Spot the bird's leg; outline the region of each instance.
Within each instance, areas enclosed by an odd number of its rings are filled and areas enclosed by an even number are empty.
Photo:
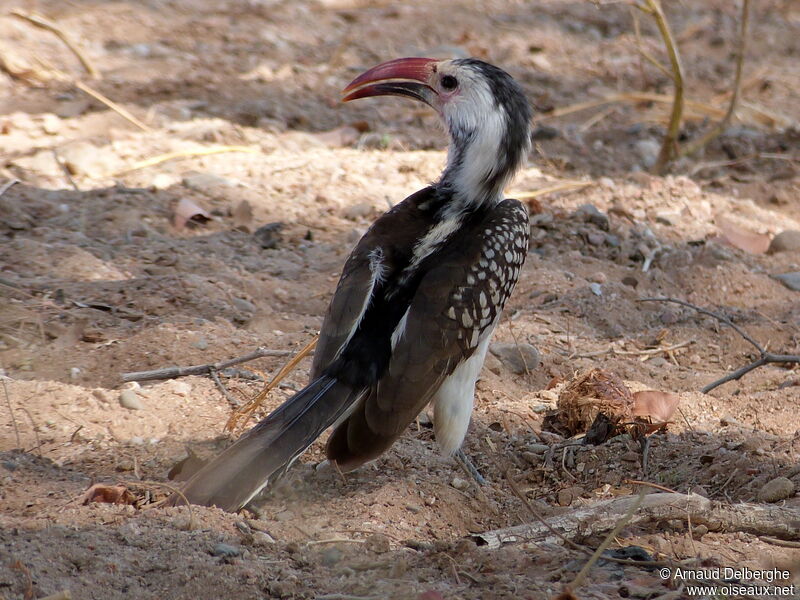
[[[454,458],[459,465],[469,477],[470,477],[481,486],[488,484],[486,480],[480,473],[466,454],[459,448],[453,455]]]

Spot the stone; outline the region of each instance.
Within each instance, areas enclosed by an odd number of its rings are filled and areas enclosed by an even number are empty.
[[[800,272],[791,272],[783,274],[772,275],[773,278],[779,281],[786,287],[791,290],[796,291],[800,291]]]
[[[119,400],[120,405],[125,408],[131,410],[142,410],[145,408],[137,394],[133,389],[125,389],[120,393]]]
[[[587,204],[580,205],[573,214],[573,218],[582,222],[594,224],[595,226],[604,231],[609,231],[609,222],[608,217],[592,204]]]
[[[223,543],[218,543],[212,548],[211,553],[213,556],[217,556],[225,558],[231,558],[240,556],[242,553],[242,549]]]
[[[110,147],[98,147],[86,141],[80,141],[64,146],[60,152],[60,156],[66,167],[72,175],[96,178],[109,176],[124,167],[123,163],[113,152]]]
[[[262,531],[255,531],[252,535],[253,545],[262,547],[271,545],[276,543],[273,537],[267,533]]]
[[[495,356],[513,373],[518,374],[522,374],[526,372],[526,367],[529,372],[534,370],[540,365],[540,355],[538,350],[533,345],[526,343],[518,344],[497,342],[491,344],[489,350]]]
[[[272,222],[264,225],[258,228],[253,234],[254,238],[263,249],[275,249],[281,240],[281,236],[280,233],[284,227],[283,222]]]
[[[236,185],[233,181],[223,177],[209,173],[197,172],[191,172],[184,175],[182,182],[184,186],[196,191],[206,191],[215,187],[226,187]]]
[[[451,486],[456,489],[462,491],[466,490],[469,486],[469,482],[465,480],[458,477],[454,477],[451,481]]]
[[[758,494],[758,500],[762,502],[774,503],[788,498],[794,495],[795,491],[794,483],[789,479],[785,477],[777,477],[766,483],[761,489]]]
[[[645,138],[634,143],[634,151],[638,156],[642,165],[647,168],[652,167],[656,161],[660,152],[661,144],[653,138]]]
[[[346,219],[354,221],[368,217],[373,213],[374,209],[371,203],[359,203],[351,205],[344,208],[341,215]]]
[[[768,248],[767,253],[770,254],[781,252],[796,252],[800,251],[800,231],[794,230],[787,230],[779,233],[772,239]]]

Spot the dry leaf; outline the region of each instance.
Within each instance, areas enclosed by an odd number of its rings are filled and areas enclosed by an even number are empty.
[[[762,254],[766,252],[769,247],[771,239],[769,235],[765,234],[759,234],[751,231],[724,217],[718,216],[716,219],[718,228],[723,239],[729,244],[737,248],[753,254]]]
[[[83,504],[96,503],[104,503],[130,505],[135,504],[135,498],[125,486],[120,485],[116,486],[112,486],[100,484],[94,484],[84,494]]]
[[[203,223],[211,219],[211,215],[206,211],[191,200],[187,198],[181,198],[174,208],[173,221],[174,226],[178,229],[184,228],[189,221],[193,221]]]
[[[679,405],[680,398],[675,394],[653,390],[647,390],[633,393],[633,415],[637,417],[649,417],[655,423],[665,423],[669,421]]]

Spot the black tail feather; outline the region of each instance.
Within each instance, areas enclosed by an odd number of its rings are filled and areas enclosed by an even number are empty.
[[[190,503],[217,507],[233,512],[242,508],[272,480],[282,474],[302,452],[306,450],[322,432],[336,422],[358,398],[358,391],[330,376],[321,376],[289,399],[193,476],[182,489],[182,494]],[[178,505],[185,501],[178,493],[168,499],[167,504]]]

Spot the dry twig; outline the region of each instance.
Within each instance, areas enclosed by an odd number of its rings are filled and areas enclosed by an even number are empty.
[[[240,421],[245,422],[261,404],[266,398],[269,392],[277,386],[283,378],[291,372],[299,363],[299,362],[313,351],[319,339],[319,335],[317,335],[285,365],[279,371],[249,403],[233,412],[225,426],[225,430],[232,432]]]
[[[753,345],[760,354],[759,358],[729,374],[708,384],[701,389],[701,393],[706,393],[727,382],[739,379],[751,371],[766,364],[785,363],[791,363],[800,364],[800,355],[792,355],[776,354],[769,352],[746,332],[726,317],[688,302],[673,298],[642,298],[639,302],[671,302],[687,307],[709,316],[732,328],[748,342]]]
[[[47,30],[56,35],[78,59],[89,75],[94,79],[98,79],[100,76],[99,72],[81,49],[56,23],[37,13],[26,13],[16,8],[9,13],[14,16],[30,23],[37,27]]]
[[[134,163],[131,167],[113,173],[112,176],[117,176],[121,175],[176,159],[232,152],[259,153],[259,149],[247,146],[233,145],[235,146],[218,146],[207,148],[201,148],[190,150],[185,150],[166,153]]]
[[[583,188],[594,184],[593,182],[587,181],[566,181],[536,190],[515,192],[510,192],[509,196],[513,197],[520,200],[527,200],[536,198],[553,193],[565,191],[571,191]]]
[[[10,179],[0,187],[0,197],[6,193],[9,189],[15,185],[15,184],[20,183],[20,180],[13,178],[11,179]]]
[[[22,449],[21,439],[18,426],[13,410],[10,398],[8,391],[5,377],[0,376],[0,380],[3,386],[5,397],[13,427],[15,433],[16,443],[17,448]]]
[[[281,357],[293,354],[289,351],[271,350],[259,346],[255,351],[243,356],[225,361],[185,367],[171,367],[147,371],[123,373],[121,377],[123,382],[141,381],[164,380],[193,375],[208,375],[212,370],[221,371],[231,366],[265,357]]]

